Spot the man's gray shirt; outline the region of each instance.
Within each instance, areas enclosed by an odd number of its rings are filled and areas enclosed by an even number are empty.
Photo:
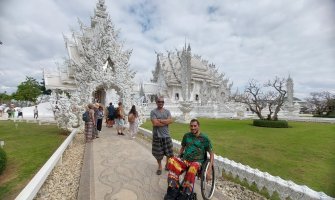
[[[161,112],[156,108],[151,111],[150,116],[151,120],[156,119],[166,119],[171,118],[171,114],[169,110],[163,109],[163,111]],[[168,126],[169,125],[166,125],[161,127],[153,126],[153,136],[161,138],[170,137]]]

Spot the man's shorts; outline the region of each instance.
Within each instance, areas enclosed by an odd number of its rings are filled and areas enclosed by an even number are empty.
[[[153,137],[152,144],[152,153],[154,157],[158,160],[162,160],[164,156],[164,155],[168,157],[172,157],[173,155],[173,145],[172,141],[170,137],[161,138],[157,137]]]

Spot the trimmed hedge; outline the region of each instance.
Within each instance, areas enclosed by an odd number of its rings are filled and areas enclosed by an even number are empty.
[[[316,115],[318,114],[313,115],[313,117],[317,117],[328,118],[335,118],[335,111],[332,111],[330,112],[325,115]]]
[[[313,117],[327,118],[335,118],[335,115],[313,115]]]
[[[6,167],[7,161],[7,156],[5,151],[0,147],[0,175],[2,174]]]
[[[256,119],[254,120],[253,121],[253,125],[256,126],[260,127],[277,128],[288,128],[288,122],[284,120],[275,120],[277,121],[271,120],[266,120]]]

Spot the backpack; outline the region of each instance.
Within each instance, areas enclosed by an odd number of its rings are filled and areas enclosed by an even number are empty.
[[[134,114],[130,113],[128,116],[128,122],[133,123],[135,121],[135,117]]]
[[[123,117],[121,111],[120,107],[119,106],[116,110],[116,112],[115,113],[117,114],[115,114],[116,118],[122,118]]]
[[[114,116],[115,112],[115,110],[114,106],[110,105],[111,106],[107,107],[109,117],[110,116]]]
[[[87,111],[83,113],[82,116],[82,120],[85,122],[89,122],[90,121],[89,112],[90,111]]]

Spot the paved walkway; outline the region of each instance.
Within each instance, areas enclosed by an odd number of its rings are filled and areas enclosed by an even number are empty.
[[[167,172],[163,171],[162,175],[159,176],[155,174],[157,167],[157,163],[151,153],[151,151],[142,139],[138,139],[133,140],[126,136],[118,136],[114,128],[109,128],[103,127],[100,137],[88,145],[86,145],[84,160],[78,199],[86,200],[89,199],[100,200],[104,199],[109,200],[159,200],[163,198],[167,188]],[[202,199],[199,185],[195,186],[198,199]],[[222,199],[226,199],[222,196],[219,198],[213,196],[212,200]]]

